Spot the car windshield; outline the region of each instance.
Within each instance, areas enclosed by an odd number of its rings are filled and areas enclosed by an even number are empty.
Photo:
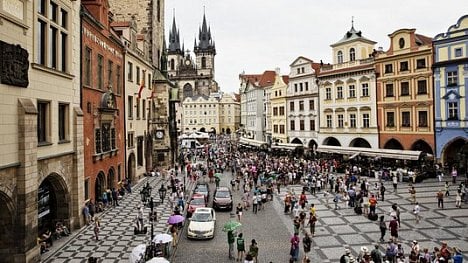
[[[216,197],[219,198],[228,198],[230,197],[230,193],[227,191],[219,191],[216,193]]]
[[[212,217],[211,214],[207,213],[195,213],[192,217],[191,221],[202,222],[207,222],[212,221]]]
[[[205,203],[203,198],[196,198],[192,200],[191,200],[190,204],[193,205],[204,205],[204,203]]]

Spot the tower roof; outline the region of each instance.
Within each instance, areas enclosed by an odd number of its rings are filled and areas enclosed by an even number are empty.
[[[203,18],[202,25],[199,29],[198,40],[198,44],[196,40],[195,39],[194,49],[195,53],[202,52],[211,52],[215,54],[216,52],[215,48],[215,44],[212,38],[211,33],[211,28],[207,25],[206,16],[204,13]]]
[[[172,24],[172,28],[170,32],[169,33],[169,45],[168,52],[171,53],[180,53],[183,51],[180,46],[180,42],[179,31],[177,28],[176,24],[175,15],[174,15]]]
[[[342,39],[341,39],[337,42],[331,45],[333,47],[337,46],[341,44],[357,40],[363,41],[371,44],[375,44],[377,43],[362,36],[362,32],[361,31],[357,31],[354,27],[354,22],[352,22],[352,25],[350,30],[346,32]]]

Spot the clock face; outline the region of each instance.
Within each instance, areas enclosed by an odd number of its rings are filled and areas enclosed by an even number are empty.
[[[187,59],[185,62],[185,63],[188,67],[191,63],[191,61]]]
[[[163,138],[164,136],[164,132],[162,131],[157,131],[156,133],[156,137],[159,139]]]

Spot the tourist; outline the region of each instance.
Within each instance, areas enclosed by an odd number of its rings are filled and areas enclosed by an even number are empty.
[[[96,242],[97,241],[99,241],[99,237],[98,235],[100,231],[100,222],[99,218],[95,217],[97,218],[94,218],[94,227],[93,229]]]
[[[234,259],[233,253],[234,249],[234,243],[235,239],[234,234],[232,230],[230,230],[227,232],[228,242],[228,247],[229,259]]]
[[[238,253],[237,254],[237,261],[242,261],[243,258],[245,253],[245,243],[242,232],[241,234],[240,232],[239,234],[236,241],[237,249]]]
[[[444,206],[444,195],[442,191],[443,190],[439,190],[436,194],[436,195],[438,202],[438,208],[442,208],[443,210]]]
[[[384,237],[386,233],[387,227],[385,222],[384,221],[384,216],[382,215],[381,217],[380,215],[380,219],[379,226],[381,234],[380,241],[382,242],[384,241]]]
[[[255,263],[258,263],[258,252],[259,250],[258,245],[255,239],[252,239],[251,241],[251,245],[249,246],[249,250],[248,255],[251,255]]]
[[[419,223],[420,219],[420,207],[418,202],[417,201],[413,209],[413,213],[415,217],[416,223],[416,224]]]
[[[299,255],[299,245],[300,241],[298,235],[298,233],[294,233],[290,240],[291,247],[290,248],[290,254],[291,258],[295,263],[298,259]]]

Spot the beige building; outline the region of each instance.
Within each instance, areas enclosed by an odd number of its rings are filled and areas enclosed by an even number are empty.
[[[271,114],[272,136],[272,142],[277,143],[288,143],[287,126],[286,103],[287,91],[289,80],[289,76],[281,76],[278,68],[276,72],[274,83],[271,89],[270,96],[271,109],[272,115]]]
[[[219,92],[221,93],[213,93],[208,96],[196,96],[185,98],[182,103],[182,107],[183,109],[178,117],[181,118],[181,131],[190,131],[194,130],[204,132],[213,132],[217,134],[223,133],[227,134],[231,134],[238,130],[240,122],[240,104],[235,94],[228,94]]]
[[[81,206],[84,199],[83,168],[83,116],[80,105],[80,37],[80,1],[19,1],[3,1],[0,10],[1,23],[0,30],[0,60],[3,66],[0,77],[0,165],[0,257],[2,262],[40,262],[40,248],[37,244],[37,237],[44,231],[51,228],[57,221],[61,221],[72,229],[80,228]]]

